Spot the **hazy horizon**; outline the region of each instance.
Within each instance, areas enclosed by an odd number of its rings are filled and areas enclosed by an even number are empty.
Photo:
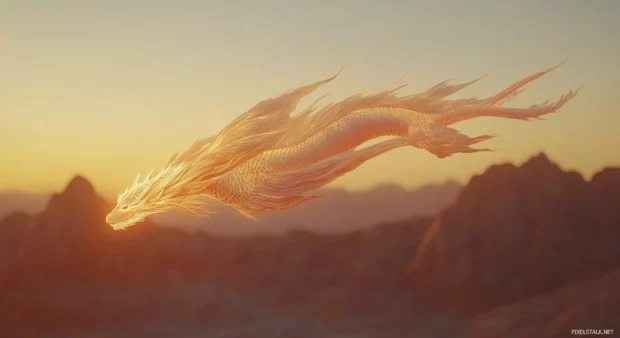
[[[415,189],[406,189],[396,183],[387,183],[366,191],[351,191],[341,187],[330,187],[318,189],[318,193],[326,197],[315,200],[293,209],[277,213],[269,213],[260,216],[261,222],[243,216],[235,209],[220,203],[208,203],[207,207],[213,214],[208,217],[200,217],[174,212],[167,212],[148,218],[161,226],[179,228],[189,232],[200,231],[213,235],[234,237],[261,234],[284,234],[291,230],[309,230],[316,233],[340,233],[362,229],[387,222],[395,222],[414,218],[419,219],[431,217],[444,208],[452,204],[463,187],[452,180],[440,185],[429,184]],[[70,181],[63,190],[50,193],[26,193],[17,191],[9,192],[0,191],[0,222],[11,215],[25,213],[32,216],[45,214],[53,208],[54,196],[71,196],[80,200],[92,200],[91,192],[84,180],[90,182],[96,195],[103,197],[106,202],[115,202],[116,196],[101,195],[96,183],[79,174]]]
[[[345,186],[330,185],[317,189],[318,191],[327,190],[341,191],[348,193],[367,193],[377,189],[392,188],[402,189],[404,191],[412,192],[424,189],[430,187],[437,187],[454,185],[455,184],[461,187],[465,185],[454,179],[448,178],[444,181],[440,182],[432,182],[424,183],[418,186],[406,187],[395,182],[386,182],[382,183],[362,189],[350,189]],[[12,189],[0,190],[0,196],[5,195],[46,196],[60,193],[65,190],[70,183],[78,177],[82,177],[92,184],[96,194],[110,202],[115,202],[117,195],[110,193],[106,193],[100,189],[100,186],[86,175],[79,173],[75,173],[56,190],[42,191],[33,191],[17,189]]]
[[[481,175],[492,166],[510,163],[519,166],[536,156],[543,155],[549,159],[552,163],[558,165],[564,171],[570,171],[572,170],[560,166],[554,158],[550,158],[545,152],[538,152],[530,155],[520,162],[514,161],[500,161],[496,163],[492,163],[487,167],[483,168],[479,171],[473,172],[470,177],[465,177],[461,180],[451,177],[447,177],[443,180],[432,181],[428,182],[422,182],[418,185],[414,185],[408,186],[391,181],[379,182],[377,184],[364,186],[357,188],[344,185],[334,184],[328,185],[317,190],[333,189],[353,193],[364,193],[387,187],[394,187],[402,189],[406,191],[415,191],[434,186],[444,186],[456,184],[462,187],[466,186],[474,176]],[[116,192],[107,192],[101,189],[101,186],[87,175],[77,172],[69,176],[67,180],[62,182],[56,190],[47,190],[35,191],[17,188],[13,189],[0,189],[0,195],[5,194],[45,195],[46,196],[62,192],[68,185],[73,180],[77,177],[82,177],[92,184],[97,194],[103,198],[112,202],[117,198]],[[604,166],[586,176],[583,172],[575,171],[586,180],[590,180],[592,176],[607,168],[615,166]]]
[[[463,96],[487,96],[521,77],[548,68],[567,58],[569,63],[532,85],[514,101],[521,107],[558,99],[563,92],[585,85],[585,89],[559,112],[548,117],[548,121],[524,122],[486,118],[455,125],[458,129],[471,136],[496,133],[499,137],[484,144],[498,152],[458,155],[440,160],[422,150],[400,149],[374,159],[330,186],[362,191],[381,184],[392,183],[411,188],[453,179],[462,184],[492,164],[507,162],[520,163],[542,151],[564,169],[580,171],[586,178],[605,167],[620,165],[620,155],[613,145],[620,144],[617,126],[620,122],[613,91],[620,74],[614,55],[620,54],[620,23],[615,19],[620,3],[612,1],[476,2],[452,1],[448,4],[358,1],[353,8],[342,0],[324,4],[272,1],[260,2],[209,3],[145,1],[92,3],[56,2],[8,2],[0,4],[3,56],[0,60],[0,93],[4,94],[0,104],[0,191],[14,190],[39,193],[59,192],[76,173],[87,177],[104,197],[112,196],[129,184],[137,173],[161,168],[173,153],[187,148],[193,141],[213,134],[256,103],[291,88],[327,77],[347,66],[339,78],[302,103],[306,104],[317,97],[330,92],[325,103],[389,83],[406,73],[407,92],[417,92],[448,78],[466,81],[488,73],[490,77],[463,92]]]

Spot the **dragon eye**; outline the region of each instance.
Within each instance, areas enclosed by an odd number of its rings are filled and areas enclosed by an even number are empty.
[[[128,205],[123,205],[120,210],[123,211],[125,211],[129,208]]]

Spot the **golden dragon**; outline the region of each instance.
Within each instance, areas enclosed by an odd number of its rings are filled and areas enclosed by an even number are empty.
[[[425,150],[441,158],[457,153],[470,153],[490,150],[473,148],[472,145],[494,137],[490,135],[469,137],[448,126],[461,121],[487,116],[523,120],[540,119],[543,115],[555,112],[576,96],[581,88],[563,95],[557,102],[538,105],[527,108],[511,108],[502,106],[523,90],[526,85],[558,67],[562,64],[523,78],[491,97],[448,100],[449,96],[483,78],[460,84],[444,81],[421,93],[399,96],[399,92],[404,86],[393,88],[394,84],[374,90],[356,94],[344,100],[318,108],[318,100],[298,114],[293,114],[300,100],[339,75],[299,88],[259,103],[235,119],[216,135],[196,142],[185,152],[174,155],[160,172],[154,175],[152,171],[142,180],[137,176],[133,184],[118,196],[117,204],[105,219],[116,230],[124,229],[156,213],[174,211],[196,215],[208,215],[203,197],[210,197],[235,208],[247,217],[255,218],[258,213],[288,210],[319,196],[308,193],[355,169],[368,160],[398,147],[409,146]],[[365,142],[385,136],[393,138],[360,148]]]

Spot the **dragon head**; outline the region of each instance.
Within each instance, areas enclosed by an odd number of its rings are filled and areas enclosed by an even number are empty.
[[[187,194],[182,187],[187,187],[187,182],[183,180],[184,165],[174,167],[168,166],[155,176],[151,178],[152,170],[142,182],[138,174],[133,184],[118,196],[117,203],[113,210],[106,217],[106,222],[116,230],[122,230],[144,220],[150,215],[173,210],[195,215],[206,212],[201,210],[204,204],[199,200],[196,194]]]
[[[182,153],[177,153],[171,157],[167,165],[157,175],[152,176],[153,170],[141,182],[139,173],[132,185],[119,195],[116,206],[106,217],[106,222],[116,230],[122,230],[144,220],[151,215],[173,210],[192,215],[206,215],[210,213],[203,209],[204,204],[200,199],[209,183],[204,174],[199,163],[201,156],[212,142],[214,137],[196,141],[189,150]]]

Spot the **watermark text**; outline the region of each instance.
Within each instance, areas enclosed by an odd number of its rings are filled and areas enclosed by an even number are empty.
[[[572,335],[613,335],[614,333],[614,329],[572,329],[571,332]]]

